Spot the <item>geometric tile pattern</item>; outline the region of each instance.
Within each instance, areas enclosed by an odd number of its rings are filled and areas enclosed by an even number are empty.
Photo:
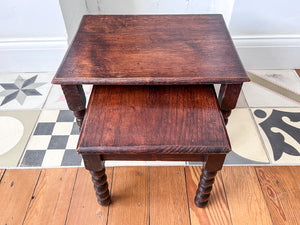
[[[300,164],[300,108],[261,108],[257,109],[252,109],[258,127],[265,144],[270,156],[271,160],[273,164],[289,164],[293,161],[293,164]]]
[[[37,75],[34,76],[28,79],[24,79],[20,76],[18,76],[18,77],[14,83],[0,83],[0,86],[5,89],[4,91],[0,92],[0,96],[4,96],[4,98],[1,104],[2,105],[3,105],[15,99],[22,105],[24,102],[27,96],[31,96],[42,95],[35,89],[47,83],[35,83],[37,76]]]
[[[17,167],[20,159],[24,151],[29,138],[34,128],[38,118],[40,111],[38,110],[19,110],[11,111],[5,110],[0,112],[0,167]]]
[[[227,126],[226,126],[229,137],[231,143],[232,151],[227,155],[225,164],[239,164],[242,162],[249,164],[266,164],[270,163],[258,131],[251,114],[251,111],[247,108],[239,109],[241,108],[235,108],[232,112],[229,118]]]
[[[21,162],[21,167],[48,167],[71,166],[80,166],[82,163],[82,159],[80,155],[75,151],[79,135],[79,129],[76,123],[72,112],[68,110],[44,110],[42,112],[32,136],[31,137],[27,146],[26,151]]]
[[[18,110],[23,109],[41,109],[45,101],[51,86],[51,80],[53,76],[53,73],[9,73],[7,74],[0,74],[0,109]]]
[[[83,165],[81,156],[77,154],[75,150],[79,135],[79,131],[71,111],[69,111],[60,86],[51,84],[54,73],[6,73],[0,74],[0,120],[1,124],[0,135],[1,148],[0,153],[0,167],[20,166],[25,167],[46,167],[79,166]],[[230,116],[227,128],[233,151],[226,156],[225,165],[263,165],[267,164],[290,165],[300,165],[300,136],[299,132],[300,128],[299,116],[300,112],[300,78],[294,70],[252,70],[248,72],[251,82],[245,83],[235,109]],[[131,166],[135,165],[146,166],[201,164],[196,162],[125,161],[107,161],[106,166]],[[82,85],[88,100],[91,90],[91,85]],[[215,85],[217,95],[220,85]]]
[[[281,70],[283,71],[254,71],[248,72],[249,77],[251,80],[251,82],[245,83],[243,85],[243,91],[249,106],[254,108],[259,107],[296,107],[300,107],[300,96],[299,92],[300,82],[300,77],[296,75],[294,71]]]

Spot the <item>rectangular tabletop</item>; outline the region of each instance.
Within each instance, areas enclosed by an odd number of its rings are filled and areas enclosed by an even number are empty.
[[[119,85],[136,85],[153,84],[157,85],[186,84],[231,83],[241,83],[249,80],[238,56],[222,16],[212,14],[208,15],[87,15],[83,17],[78,31],[53,81],[54,84],[70,85],[74,84]]]
[[[118,154],[178,154],[176,155],[189,154],[226,153],[230,152],[230,146],[226,131],[212,85],[206,85],[200,86],[196,85],[162,86],[155,85],[141,86],[115,86],[94,86],[90,99],[86,115],[80,136],[78,147],[79,153]]]

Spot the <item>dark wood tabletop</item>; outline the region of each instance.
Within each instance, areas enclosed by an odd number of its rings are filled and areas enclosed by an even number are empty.
[[[82,129],[77,149],[79,153],[95,153],[103,155],[108,154],[175,154],[179,155],[188,154],[227,153],[231,150],[225,127],[215,94],[212,85],[192,85],[166,86],[150,85],[128,86],[94,86],[90,99],[84,123]]]
[[[222,16],[214,14],[208,15],[91,15],[84,16],[73,42],[66,55],[53,80],[54,84],[68,85],[81,84],[112,85],[143,85],[148,84],[163,85],[186,84],[207,84],[211,83],[238,84],[249,80],[238,56]]]

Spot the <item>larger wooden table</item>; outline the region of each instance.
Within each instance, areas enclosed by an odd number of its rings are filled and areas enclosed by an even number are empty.
[[[205,206],[208,198],[216,171],[221,169],[226,153],[231,149],[222,120],[226,123],[231,111],[235,107],[243,83],[249,80],[237,54],[227,28],[221,15],[88,15],[83,17],[77,33],[53,81],[54,84],[60,84],[64,93],[70,110],[74,112],[78,125],[81,126],[86,113],[86,102],[82,84],[91,84],[95,85],[89,105],[88,115],[80,139],[78,150],[83,156],[86,168],[92,171],[93,179],[98,198],[99,204],[109,204],[109,200],[104,167],[101,159],[142,159],[156,160],[155,151],[164,151],[163,139],[155,139],[155,133],[145,139],[148,146],[132,148],[132,144],[135,140],[125,144],[111,146],[109,141],[114,141],[112,136],[106,137],[108,141],[106,145],[101,144],[104,132],[110,132],[112,128],[102,130],[96,125],[103,124],[97,120],[103,111],[107,114],[112,106],[116,106],[115,101],[127,100],[115,107],[117,115],[122,115],[122,108],[126,107],[126,101],[132,102],[132,108],[149,105],[162,108],[158,112],[166,112],[162,109],[170,102],[162,104],[158,93],[169,98],[177,97],[184,98],[185,94],[189,95],[193,92],[193,98],[188,98],[186,107],[196,107],[203,118],[213,118],[216,127],[212,127],[209,119],[199,119],[189,125],[202,126],[216,130],[218,135],[217,141],[213,138],[214,131],[205,139],[204,130],[199,131],[200,138],[193,149],[176,147],[179,142],[167,140],[171,150],[167,148],[167,153],[175,149],[174,153],[187,153],[188,157],[182,159],[191,160],[189,153],[202,155],[199,159],[206,161],[195,201],[198,206]],[[185,108],[178,101],[174,101],[174,107],[183,110],[181,114],[183,127],[186,125],[184,119],[195,114],[186,114]],[[212,88],[211,84],[221,84],[219,96],[217,105],[216,96]],[[194,140],[191,132],[186,140],[190,147]],[[145,151],[150,154],[137,157],[128,157]],[[126,140],[121,134],[111,133],[119,140]],[[136,90],[137,96],[131,93],[129,85],[133,85],[132,90]],[[162,159],[172,159],[172,157],[161,154]],[[194,98],[207,103],[201,106]],[[121,124],[112,119],[114,127]],[[149,113],[153,110],[149,106],[145,113]],[[135,114],[147,121],[143,114]],[[126,124],[122,129],[128,129],[130,125]],[[221,110],[223,118],[217,116]],[[128,123],[133,123],[134,119],[129,119]],[[124,93],[116,96],[114,92]],[[148,90],[144,85],[151,85]],[[134,135],[141,134],[142,129]],[[168,85],[176,86],[168,89]],[[149,123],[144,126],[153,127]],[[219,148],[211,149],[219,144]],[[152,102],[156,99],[161,102]],[[148,99],[143,100],[143,96]]]

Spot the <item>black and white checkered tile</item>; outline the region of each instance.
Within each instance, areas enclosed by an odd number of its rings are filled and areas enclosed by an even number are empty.
[[[48,167],[71,166],[82,166],[82,157],[75,151],[79,135],[79,129],[75,121],[72,111],[64,110],[46,110],[42,111],[35,129],[30,139],[20,165],[22,167]]]

